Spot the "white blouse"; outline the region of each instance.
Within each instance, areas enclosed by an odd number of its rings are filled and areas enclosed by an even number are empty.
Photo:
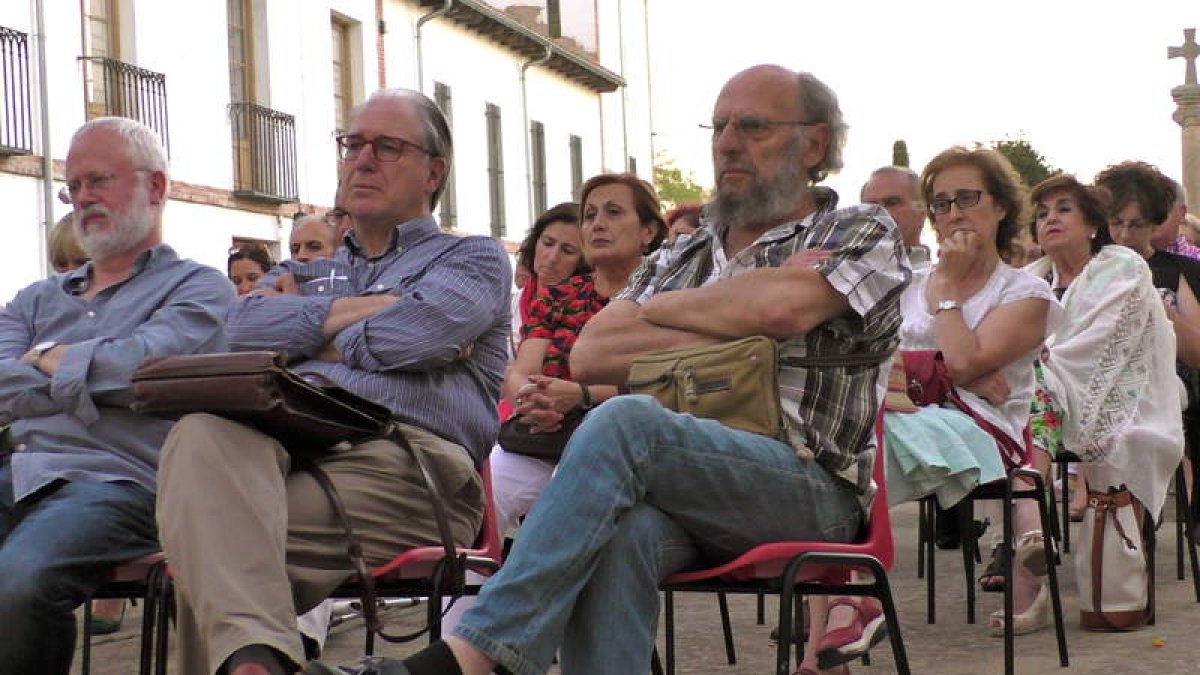
[[[985,285],[963,305],[962,312],[966,325],[974,331],[992,309],[1030,297],[1048,299],[1050,306],[1046,323],[1046,335],[1051,334],[1062,321],[1063,311],[1046,281],[1020,269],[1016,269],[1000,262]],[[1034,386],[1033,362],[1040,350],[1040,346],[1000,369],[1010,390],[1009,398],[1001,405],[995,406],[973,393],[959,387],[955,390],[974,410],[1006,433],[1018,443],[1023,445],[1023,433],[1028,421]],[[900,333],[902,350],[937,350],[934,326],[934,316],[927,304],[925,290],[933,268],[914,272],[912,282],[901,298],[902,325]]]

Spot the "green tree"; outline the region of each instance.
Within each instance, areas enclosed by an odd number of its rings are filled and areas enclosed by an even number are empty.
[[[892,150],[892,165],[900,167],[910,167],[910,161],[906,142],[902,139],[894,142]]]
[[[663,154],[659,154],[656,158],[656,162],[653,170],[655,187],[661,201],[670,206],[675,206],[686,203],[707,201],[707,190],[696,183],[690,170],[686,174],[674,164],[674,160]]]
[[[1061,173],[1061,169],[1050,166],[1039,152],[1035,150],[1029,141],[1021,136],[1016,139],[1007,139],[999,141],[995,141],[991,144],[992,148],[1004,155],[1012,164],[1020,175],[1026,186],[1031,187],[1050,177]]]

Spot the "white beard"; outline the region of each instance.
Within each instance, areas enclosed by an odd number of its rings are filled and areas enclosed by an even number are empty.
[[[94,206],[74,213],[74,231],[85,252],[94,260],[100,260],[129,251],[145,240],[155,226],[152,208],[148,202],[149,190],[144,184],[138,187],[124,213],[115,213],[104,206]],[[82,225],[85,218],[95,214],[104,214],[109,220],[112,226],[106,230],[86,232]]]

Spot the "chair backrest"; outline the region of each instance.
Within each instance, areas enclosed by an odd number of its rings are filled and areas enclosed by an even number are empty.
[[[480,468],[480,472],[484,489],[484,512],[480,532],[475,546],[486,553],[486,556],[498,562],[502,562],[503,554],[503,541],[500,533],[494,498],[493,485],[489,459],[484,460]]]
[[[872,474],[876,485],[876,493],[870,509],[867,531],[862,544],[872,549],[871,553],[878,559],[884,568],[890,570],[894,562],[894,544],[889,512],[885,474],[886,454],[884,427],[884,410],[881,409],[877,416],[875,428],[877,446]]]

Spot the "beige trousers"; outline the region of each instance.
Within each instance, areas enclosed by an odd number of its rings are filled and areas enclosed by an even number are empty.
[[[325,493],[308,472],[290,470],[290,457],[277,441],[250,427],[208,414],[195,414],[181,418],[167,438],[160,458],[157,512],[161,540],[175,575],[178,610],[179,656],[182,675],[212,675],[239,648],[254,644],[270,646],[302,665],[304,652],[295,617],[316,605],[354,572],[347,555],[344,531]],[[394,443],[380,440],[361,444],[319,461],[337,488],[363,547],[368,566],[380,565],[405,549],[440,543],[428,493],[414,460]],[[483,485],[465,449],[419,428],[402,426],[411,444],[423,449],[444,490],[451,529],[458,545],[473,544],[483,516]]]

